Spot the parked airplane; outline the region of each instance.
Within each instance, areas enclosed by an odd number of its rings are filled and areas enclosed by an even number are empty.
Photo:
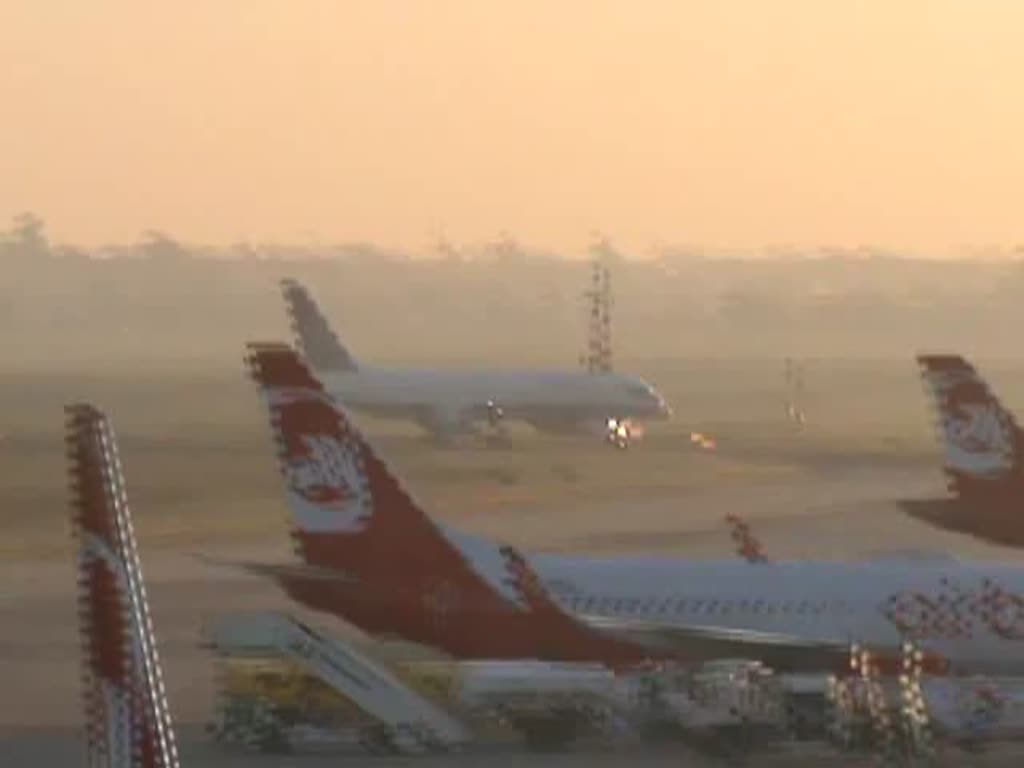
[[[417,504],[355,427],[341,404],[325,390],[294,351],[282,344],[250,344],[247,362],[267,404],[294,522],[293,535],[303,565],[275,574],[287,592],[302,603],[345,619],[371,633],[390,634],[437,647],[462,658],[535,658],[628,664],[643,659],[696,660],[727,657],[756,658],[779,670],[820,670],[846,665],[851,641],[873,648],[880,657],[898,661],[902,640],[913,638],[938,668],[948,660],[953,671],[1021,671],[1024,644],[1024,569],[1000,565],[892,559],[869,562],[774,562],[755,568],[743,561],[706,562],[650,557],[607,558],[545,554],[528,555],[437,523]]]
[[[174,732],[165,692],[119,459],[114,432],[106,416],[90,405],[78,404],[67,407],[67,452],[70,472],[72,528],[78,547],[77,559],[88,765],[112,768],[177,768],[179,764]]]
[[[162,677],[114,432],[108,418],[94,407],[81,404],[67,407],[67,443],[72,495],[71,506],[72,529],[76,541],[83,662],[88,765],[110,768],[176,768],[180,765]],[[324,676],[363,704],[389,724],[388,715],[397,720],[395,749],[422,752],[425,744],[447,746],[467,740],[459,722],[407,691],[394,691],[399,682],[383,668],[368,666],[368,660],[298,624],[279,620],[270,626],[275,640],[312,669],[325,669]],[[931,716],[954,735],[973,739],[1020,735],[1021,691],[998,681],[970,680],[927,680],[926,690]],[[600,670],[489,662],[484,666],[470,668],[462,683],[461,697],[493,696],[512,687],[517,701],[528,701],[536,694],[557,696],[564,691],[592,691],[599,704],[612,693]],[[520,557],[510,550],[511,571],[524,595],[534,601],[540,613],[551,608],[544,591]],[[598,646],[572,628],[562,641],[583,641],[590,652],[600,655],[619,652],[619,643]],[[246,642],[259,644],[268,641],[258,632],[244,636]],[[266,630],[266,613],[248,619]],[[564,617],[555,616],[553,626],[569,627]]]
[[[1020,514],[1024,506],[1024,445],[1021,429],[1012,413],[1004,407],[972,365],[959,355],[922,354],[917,357],[923,382],[930,393],[936,407],[938,427],[945,460],[944,469],[951,498],[939,500],[909,500],[901,502],[909,514],[939,527],[971,534],[990,541],[1013,546],[1024,546],[1024,525]]]
[[[600,373],[565,370],[461,370],[388,368],[358,364],[330,327],[320,309],[304,287],[294,280],[285,279],[280,284],[298,347],[330,391],[343,399],[350,408],[370,413],[414,421],[440,440],[475,431],[482,424],[498,425],[503,419],[521,420],[544,432],[581,432],[601,435],[622,448],[637,436],[640,421],[667,419],[671,412],[663,397],[641,378],[614,372]]]

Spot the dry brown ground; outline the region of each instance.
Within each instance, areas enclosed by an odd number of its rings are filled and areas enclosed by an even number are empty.
[[[649,551],[701,557],[732,556],[723,514],[735,511],[749,517],[767,548],[778,557],[852,557],[886,548],[939,548],[966,557],[1020,559],[1020,554],[928,527],[900,512],[896,500],[943,493],[927,411],[912,365],[818,364],[808,369],[810,427],[797,435],[783,422],[779,365],[754,362],[650,367],[649,372],[676,406],[675,422],[654,427],[642,445],[622,454],[588,441],[539,437],[519,428],[503,448],[433,449],[406,427],[367,421],[364,425],[412,491],[434,515],[467,528],[526,546],[569,551]],[[0,500],[0,680],[0,765],[74,764],[80,754],[73,734],[79,719],[78,663],[61,436],[61,404],[87,398],[110,410],[117,427],[173,710],[179,722],[197,727],[208,715],[212,689],[210,661],[197,644],[202,617],[222,611],[290,607],[271,584],[198,562],[194,552],[225,558],[286,559],[285,513],[261,411],[251,387],[231,371],[206,375],[107,377],[11,374],[0,385]],[[193,727],[186,742],[189,764],[235,764],[230,757],[213,753]],[[695,450],[688,441],[691,429],[713,434],[720,446],[714,454]],[[570,764],[575,758],[529,758],[532,765]],[[650,756],[651,764],[680,760],[677,753]],[[349,630],[318,616],[315,622],[337,633]]]

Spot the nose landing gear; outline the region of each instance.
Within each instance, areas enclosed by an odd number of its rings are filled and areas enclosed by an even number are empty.
[[[639,436],[639,432],[635,424],[629,419],[608,418],[606,425],[606,433],[605,437],[606,441],[614,447],[620,450],[624,450],[628,448],[634,439]]]

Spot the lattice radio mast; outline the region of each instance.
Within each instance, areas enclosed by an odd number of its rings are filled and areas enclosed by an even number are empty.
[[[800,428],[806,423],[806,413],[804,409],[805,389],[804,367],[802,362],[787,357],[784,362],[784,384],[786,392],[786,418]]]
[[[613,303],[611,288],[610,270],[605,261],[605,255],[610,252],[610,247],[604,239],[592,248],[591,273],[590,286],[584,293],[588,317],[587,327],[588,331],[587,348],[585,354],[581,356],[581,363],[591,374],[610,373],[613,369],[613,363],[611,329],[611,311]]]

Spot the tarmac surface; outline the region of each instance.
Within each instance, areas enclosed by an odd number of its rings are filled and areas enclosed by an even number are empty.
[[[896,500],[941,491],[941,482],[933,468],[886,464],[826,467],[749,482],[703,487],[671,498],[581,505],[550,510],[506,509],[499,515],[477,515],[459,523],[477,532],[509,539],[521,546],[571,551],[641,551],[697,557],[733,557],[723,516],[730,512],[745,515],[773,558],[851,558],[900,549],[950,551],[964,558],[1021,560],[1021,554],[929,527],[900,512]],[[270,582],[200,560],[199,552],[225,560],[280,560],[289,557],[283,539],[231,548],[218,541],[216,551],[206,551],[198,538],[189,552],[151,551],[140,541],[141,555],[174,719],[180,726],[183,765],[279,765],[314,766],[339,763],[389,765],[622,765],[703,764],[713,764],[675,744],[553,755],[526,753],[472,754],[425,758],[258,756],[215,745],[203,731],[213,698],[213,662],[199,644],[203,618],[224,612],[274,609],[290,611],[329,631],[368,642],[368,638],[328,617],[311,615],[291,605]],[[0,765],[74,765],[83,763],[74,572],[70,562],[44,558],[0,563],[0,680]],[[765,755],[750,758],[747,765],[821,765],[822,756]],[[973,756],[965,763],[948,756],[951,765],[1017,765],[1021,756],[1002,747],[983,759]],[[405,646],[379,646],[381,655],[410,652]],[[827,764],[848,764],[832,755]]]

